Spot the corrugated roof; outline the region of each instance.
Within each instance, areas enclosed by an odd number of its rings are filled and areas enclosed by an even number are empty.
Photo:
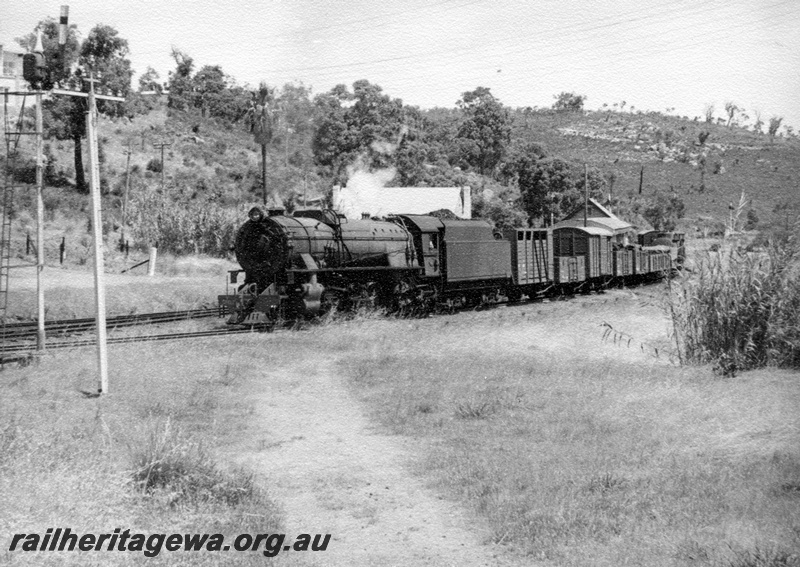
[[[629,223],[619,218],[593,198],[587,200],[591,204],[591,208],[596,209],[595,214],[587,219],[587,224],[591,223],[597,226],[606,228],[617,233],[634,230],[633,226]],[[562,220],[553,226],[581,226],[584,224],[583,213],[586,207],[582,204],[573,211]],[[596,216],[598,212],[603,216]]]
[[[602,217],[589,217],[586,222],[588,226],[592,226],[608,230],[614,233],[633,232],[634,230],[633,226],[617,217],[610,218]],[[584,222],[582,218],[573,218],[561,221],[555,224],[553,228],[564,227],[583,227]]]
[[[608,230],[600,227],[592,226],[575,226],[565,225],[563,226],[556,226],[552,229],[555,230],[566,229],[579,230],[591,235],[607,236],[610,237],[614,235],[613,231]]]

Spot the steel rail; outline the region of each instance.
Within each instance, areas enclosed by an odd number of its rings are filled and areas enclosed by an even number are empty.
[[[142,324],[152,324],[185,320],[215,316],[219,314],[219,307],[169,312],[146,313],[118,316],[107,319],[106,328],[111,329],[118,327],[131,326]],[[59,332],[63,333],[84,331],[95,327],[96,323],[94,317],[84,319],[71,319],[50,321],[45,323],[45,331],[51,333]],[[35,323],[26,323],[8,323],[0,334],[0,340],[24,339],[36,333]]]
[[[124,337],[111,337],[106,340],[110,344],[117,344],[171,340],[196,338],[205,338],[218,336],[250,333],[254,335],[257,331],[249,328],[245,329],[238,328],[236,329],[219,329],[203,331]],[[0,365],[32,359],[35,355],[32,349],[19,349],[3,353],[0,357]],[[47,350],[55,349],[76,348],[95,345],[97,339],[78,339],[67,341],[56,341],[48,343]]]

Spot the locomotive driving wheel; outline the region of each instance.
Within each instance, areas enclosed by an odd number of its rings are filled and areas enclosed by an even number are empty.
[[[404,276],[395,284],[393,292],[393,307],[392,311],[396,312],[404,316],[408,316],[424,312],[428,303],[425,291],[417,282],[413,276]]]
[[[335,288],[326,288],[322,295],[320,312],[325,315],[347,310],[349,309],[350,302],[346,290]]]
[[[356,293],[353,298],[353,304],[356,309],[361,309],[374,310],[380,305],[380,299],[379,290],[377,284],[373,283],[370,283],[359,286]]]

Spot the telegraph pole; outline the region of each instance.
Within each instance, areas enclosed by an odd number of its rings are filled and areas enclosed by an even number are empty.
[[[102,243],[102,225],[100,184],[99,175],[99,162],[96,127],[96,98],[121,102],[125,101],[124,97],[104,95],[96,95],[94,91],[94,83],[98,80],[91,77],[86,81],[90,83],[89,93],[60,89],[52,89],[52,94],[83,97],[88,97],[88,109],[86,117],[87,138],[89,147],[90,171],[90,185],[92,197],[92,222],[94,246],[94,268],[98,369],[99,373],[98,386],[98,393],[103,395],[108,393],[108,376],[106,322],[104,267]]]
[[[124,251],[125,241],[126,219],[128,198],[130,186],[130,163],[132,150],[131,146],[132,142],[129,140],[126,152],[127,159],[126,160],[126,183],[122,207],[121,226],[120,249]]]
[[[168,147],[172,145],[172,143],[161,142],[152,144],[157,148],[160,148],[161,152],[161,189],[163,194],[165,182],[165,172],[164,155],[164,151],[165,147]]]
[[[640,195],[642,194],[643,184],[644,171],[644,167],[642,164],[640,172],[640,176],[638,192]]]
[[[43,130],[42,93],[37,91],[36,96],[35,125],[36,129],[36,176],[37,194],[36,199],[37,221],[37,350],[44,350],[46,338],[45,329],[45,314],[44,291],[42,279],[45,261],[44,254],[44,216],[43,193],[44,182],[43,167]]]
[[[586,227],[588,222],[588,203],[589,195],[588,172],[588,165],[586,162],[584,165],[585,197],[584,216],[584,227]]]
[[[94,269],[96,316],[99,378],[98,392],[103,395],[108,393],[107,341],[106,332],[106,314],[103,253],[102,244],[102,230],[100,181],[99,176],[99,160],[96,127],[96,106],[94,88],[94,84],[97,80],[90,76],[89,103],[86,123],[90,162],[90,184],[92,196],[92,220],[94,247]]]

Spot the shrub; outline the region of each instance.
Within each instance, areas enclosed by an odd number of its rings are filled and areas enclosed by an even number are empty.
[[[766,252],[747,252],[732,248],[710,253],[697,264],[694,273],[679,283],[671,283],[668,307],[672,319],[674,338],[683,362],[698,363],[715,362],[725,375],[733,375],[736,370],[771,365],[800,368],[800,252],[796,248],[796,238],[790,238],[784,243],[772,243]]]
[[[151,158],[148,162],[146,166],[147,171],[156,173],[160,173],[163,169],[163,165],[160,159],[156,158]]]
[[[32,158],[26,159],[12,160],[9,166],[9,170],[15,181],[27,184],[36,184],[36,161]]]
[[[132,449],[132,455],[134,468],[133,479],[137,487],[148,494],[162,489],[170,494],[172,504],[182,501],[198,502],[203,501],[213,501],[235,506],[254,497],[257,493],[253,476],[242,471],[227,473],[219,469],[211,458],[199,445],[181,437],[179,433],[172,430],[169,419],[162,423],[151,424],[142,446]]]
[[[756,228],[760,220],[757,214],[754,209],[749,209],[747,213],[746,218],[745,230],[752,230]]]

